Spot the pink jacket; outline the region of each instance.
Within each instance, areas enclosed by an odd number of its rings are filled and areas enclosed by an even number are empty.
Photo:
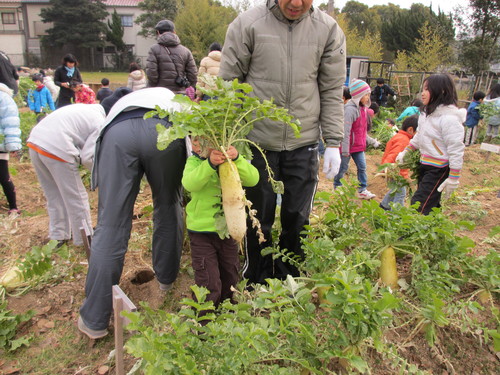
[[[368,117],[367,108],[363,106],[358,107],[354,101],[350,100],[345,106],[344,113],[344,139],[341,146],[341,150],[344,154],[348,148],[349,155],[356,152],[361,152],[366,150],[367,136],[367,123]]]

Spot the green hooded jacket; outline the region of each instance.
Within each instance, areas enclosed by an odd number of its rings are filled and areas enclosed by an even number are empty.
[[[188,158],[185,167],[182,180],[182,184],[185,189],[191,193],[191,200],[187,205],[186,209],[187,217],[187,226],[188,230],[198,232],[217,232],[215,225],[215,215],[219,210],[222,203],[220,181],[217,169],[212,166],[207,159],[202,158],[195,154]],[[259,180],[259,172],[253,165],[242,157],[238,157],[234,162],[239,172],[243,187],[251,187],[256,185]]]

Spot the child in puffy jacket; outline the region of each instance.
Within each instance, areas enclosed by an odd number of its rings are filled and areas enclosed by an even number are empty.
[[[36,89],[30,89],[28,93],[27,100],[29,108],[37,114],[45,112],[48,110],[54,111],[55,107],[51,93],[43,83],[43,76],[37,73],[33,75],[32,79],[36,86]]]
[[[463,124],[466,117],[466,110],[457,108],[458,98],[454,82],[448,74],[434,74],[425,79],[422,94],[423,110],[419,118],[418,131],[404,151],[400,153],[396,159],[397,162],[402,162],[407,151],[419,149],[421,153],[417,190],[411,200],[411,204],[420,203],[418,211],[424,214],[429,214],[434,207],[440,207],[442,191],[447,199],[458,186],[460,174],[462,167],[465,146],[463,142],[464,136]]]
[[[472,102],[469,106],[467,110],[467,114],[465,124],[466,128],[466,132],[464,140],[465,145],[468,146],[474,144],[477,137],[479,121],[482,117],[479,112],[478,106],[482,103],[485,97],[485,92],[478,91],[474,93]]]
[[[96,95],[92,89],[88,86],[77,80],[72,80],[70,86],[73,91],[74,91],[75,95],[75,103],[90,104],[96,104]]]
[[[405,119],[407,117],[414,115],[420,115],[420,109],[423,105],[422,101],[419,99],[414,99],[409,107],[406,108],[400,115],[396,120],[399,123]]]
[[[21,136],[19,112],[16,104],[9,93],[0,89],[0,183],[8,202],[9,207],[8,216],[16,216],[20,214],[16,200],[16,192],[14,184],[9,173],[9,153],[15,153],[21,149]]]
[[[371,91],[370,86],[365,82],[357,79],[352,81],[349,87],[351,98],[345,105],[344,110],[344,138],[341,147],[341,164],[339,172],[334,179],[334,188],[342,186],[341,180],[348,169],[351,156],[355,163],[357,168],[357,175],[359,183],[358,192],[359,199],[372,199],[376,195],[367,190],[367,183],[366,162],[365,153],[367,141],[368,109],[370,105],[370,97]]]

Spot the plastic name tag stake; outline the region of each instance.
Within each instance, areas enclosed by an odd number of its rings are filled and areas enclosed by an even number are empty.
[[[497,145],[485,143],[481,143],[480,149],[483,150],[496,153],[500,153],[500,145]]]
[[[131,322],[129,319],[121,315],[121,311],[136,312],[137,308],[121,289],[117,284],[112,287],[113,302],[115,335],[115,352],[116,374],[119,375],[124,375],[123,344],[123,327]]]

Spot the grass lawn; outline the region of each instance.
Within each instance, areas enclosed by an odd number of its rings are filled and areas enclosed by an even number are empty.
[[[109,78],[111,85],[119,84],[119,86],[124,85],[126,86],[128,77],[128,72],[91,72],[81,71],[83,81],[87,84],[92,83],[100,84],[102,78]]]

